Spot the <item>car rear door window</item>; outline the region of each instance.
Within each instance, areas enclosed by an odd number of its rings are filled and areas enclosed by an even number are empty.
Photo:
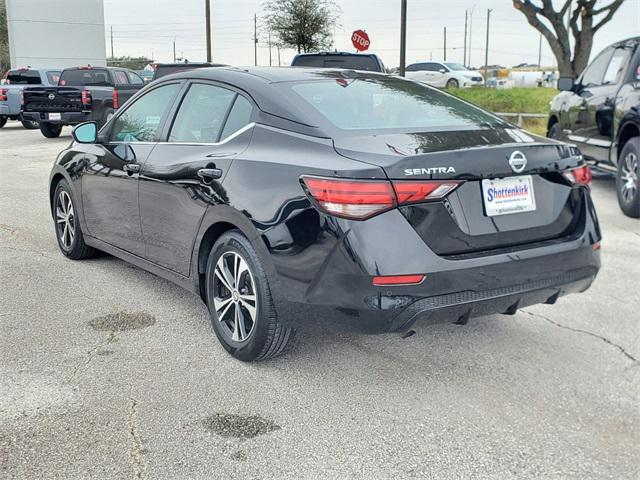
[[[235,100],[224,127],[224,129],[219,140],[223,140],[244,127],[250,123],[253,108],[251,104],[247,99],[240,95],[238,95]]]
[[[217,142],[228,112],[236,94],[228,89],[212,85],[195,83],[191,86],[183,99],[171,129],[168,142],[201,143],[213,143]]]
[[[129,83],[129,79],[124,71],[117,70],[113,73],[115,74],[115,83],[118,85],[125,85]]]
[[[126,110],[116,118],[110,137],[110,141],[123,142],[150,142],[154,141],[157,135],[160,125],[162,119],[170,105],[179,87],[179,84],[169,84],[153,89],[138,99],[126,108]]]
[[[631,50],[623,48],[616,48],[608,65],[603,78],[603,84],[616,84],[620,82],[627,66]]]

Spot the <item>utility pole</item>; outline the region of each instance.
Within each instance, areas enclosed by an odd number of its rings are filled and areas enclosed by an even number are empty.
[[[407,0],[401,0],[401,13],[400,54],[400,59],[399,72],[400,76],[405,76],[406,52],[406,34],[407,12]]]
[[[269,65],[271,68],[272,64],[272,53],[271,34],[271,30],[269,30],[268,33],[268,39],[269,57]]]
[[[443,46],[444,54],[444,59],[443,59],[446,63],[447,59],[447,30],[445,25],[444,30],[444,48]]]
[[[173,46],[173,63],[176,63],[176,38],[174,35]]]
[[[110,31],[110,35],[111,53],[111,59],[115,58],[114,57],[114,53],[113,38],[113,27],[111,24]]]
[[[254,14],[254,63],[256,67],[258,65],[257,54],[258,39],[257,38],[257,14]]]
[[[472,46],[472,25],[473,15],[475,8],[476,5],[474,4],[469,15],[469,42],[468,53],[467,57],[468,67],[472,66],[471,60]]]
[[[486,87],[488,69],[488,65],[489,43],[490,21],[490,14],[492,11],[492,9],[487,9],[486,35],[485,56],[484,76],[485,84]]]
[[[539,69],[542,65],[541,63],[542,51],[542,33],[540,33],[539,39],[538,58],[538,65]]]
[[[205,0],[205,11],[206,33],[206,54],[207,62],[212,62],[212,52],[211,31],[211,22],[210,15],[211,17],[210,4],[210,0]]]
[[[465,18],[464,37],[463,64],[466,68],[467,64],[467,37],[468,17],[468,10],[465,10]]]

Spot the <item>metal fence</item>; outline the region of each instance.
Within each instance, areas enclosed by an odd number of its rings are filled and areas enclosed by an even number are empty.
[[[523,127],[524,119],[527,118],[544,118],[544,119],[548,118],[548,114],[534,113],[504,113],[494,112],[497,116],[503,117],[507,120],[511,121],[512,118],[517,118],[516,122],[519,127]]]

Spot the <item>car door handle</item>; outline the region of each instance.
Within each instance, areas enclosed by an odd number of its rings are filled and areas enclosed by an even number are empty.
[[[128,163],[124,165],[123,169],[130,175],[141,172],[140,171],[140,165],[136,163]]]
[[[221,178],[223,173],[221,169],[213,168],[202,168],[197,171],[197,175],[201,178],[203,182],[208,183],[214,180]]]

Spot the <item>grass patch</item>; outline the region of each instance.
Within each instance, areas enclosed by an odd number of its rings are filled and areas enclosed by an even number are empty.
[[[493,112],[518,113],[548,113],[550,108],[550,102],[559,91],[549,88],[520,88],[504,89],[482,88],[460,88],[458,89],[449,89],[448,92],[478,106]]]

